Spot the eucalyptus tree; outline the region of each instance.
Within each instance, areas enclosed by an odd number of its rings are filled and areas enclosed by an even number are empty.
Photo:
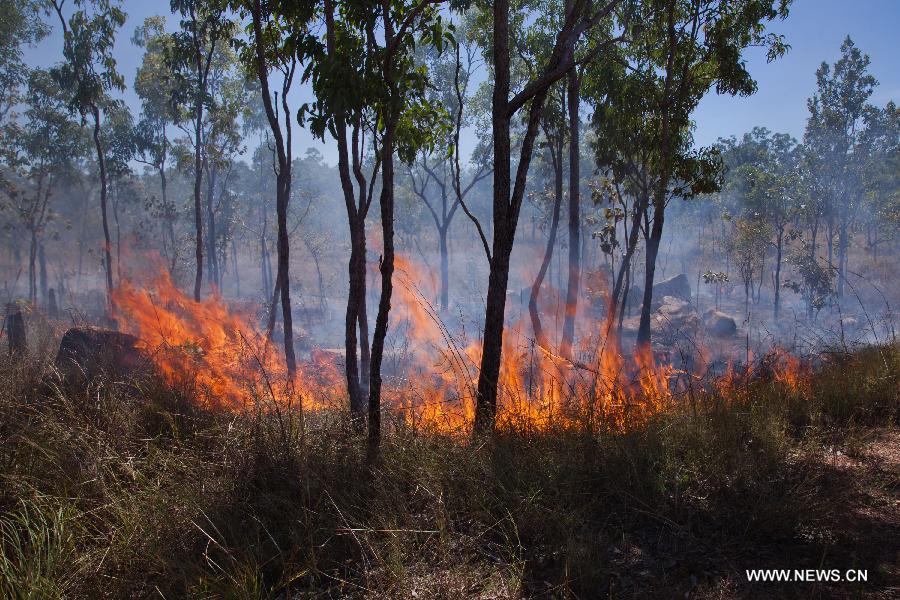
[[[595,191],[595,201],[612,205],[605,213],[606,224],[599,236],[606,252],[612,253],[619,244],[615,234],[621,222],[624,247],[609,299],[609,328],[617,315],[620,329],[626,308],[634,257],[642,241],[645,252],[645,272],[650,263],[649,253],[658,249],[659,239],[653,240],[654,228],[659,212],[653,208],[658,203],[663,209],[675,198],[685,199],[717,190],[721,182],[721,166],[717,149],[694,150],[691,146],[692,141],[687,128],[669,134],[670,160],[675,173],[658,170],[660,146],[660,120],[657,113],[656,74],[650,61],[638,56],[630,65],[623,59],[614,57],[588,78],[584,91],[598,105],[591,120],[595,133],[594,149],[597,166],[605,174],[603,182]],[[643,301],[648,308],[650,302],[644,289]]]
[[[562,203],[564,182],[563,173],[563,156],[567,133],[565,125],[566,90],[562,85],[553,86],[541,119],[541,128],[544,135],[543,143],[553,177],[553,188],[548,235],[542,260],[530,290],[528,305],[529,315],[537,344],[547,350],[551,350],[550,341],[543,329],[539,308],[539,296],[555,250]]]
[[[439,308],[442,312],[448,310],[450,289],[448,236],[452,223],[460,208],[468,212],[465,199],[475,186],[490,174],[490,167],[486,160],[488,146],[483,142],[478,143],[469,160],[471,169],[464,169],[461,164],[459,142],[462,128],[473,123],[472,105],[477,103],[474,90],[473,77],[481,66],[477,57],[478,47],[464,30],[454,40],[452,52],[438,52],[436,48],[428,49],[426,62],[432,81],[428,99],[433,105],[445,107],[449,123],[441,130],[434,148],[424,147],[418,152],[415,164],[408,165],[407,179],[413,192],[425,206],[434,224],[437,235],[440,266]],[[438,200],[434,199],[427,190],[432,182],[437,190]],[[465,174],[467,181],[462,182]]]
[[[889,102],[883,109],[871,108],[866,117],[867,125],[861,144],[866,150],[863,172],[863,180],[866,222],[867,248],[872,253],[874,260],[878,260],[880,245],[887,243],[896,242],[896,235],[900,225],[900,110],[894,102]]]
[[[27,107],[19,121],[11,125],[10,136],[3,149],[3,158],[7,171],[0,180],[3,185],[3,197],[0,201],[0,208],[11,213],[28,234],[29,242],[28,274],[29,300],[34,303],[38,297],[36,259],[42,254],[43,241],[48,225],[54,218],[55,212],[51,204],[52,196],[59,191],[61,181],[75,170],[77,159],[85,154],[87,140],[81,127],[70,118],[67,106],[69,99],[46,70],[35,69],[29,74],[26,91],[22,98]]]
[[[159,174],[161,201],[159,209],[162,225],[163,254],[168,258],[170,272],[174,270],[178,256],[175,228],[177,213],[175,205],[168,199],[168,183],[166,171],[170,150],[169,127],[177,120],[177,112],[172,100],[175,90],[174,76],[167,58],[173,52],[173,36],[165,31],[165,18],[158,16],[148,17],[135,31],[131,41],[137,46],[144,49],[142,62],[135,75],[134,89],[141,100],[141,115],[135,129],[136,137],[135,160],[151,167]]]
[[[507,0],[496,0],[490,9],[484,7],[485,16],[490,18],[491,45],[485,50],[494,74],[491,117],[493,152],[493,239],[489,248],[486,239],[482,238],[490,266],[485,315],[482,352],[476,402],[475,433],[490,432],[494,428],[502,351],[507,289],[511,256],[533,150],[549,89],[579,63],[586,62],[619,39],[600,26],[611,28],[609,16],[621,3],[617,0],[596,4],[586,0],[576,0],[569,6],[556,34],[552,49],[543,59],[534,76],[524,82],[520,90],[511,97],[511,3]],[[513,119],[527,106],[527,115],[514,180],[512,176],[511,128]],[[588,32],[594,32],[591,46],[576,54],[576,43]],[[516,19],[527,18],[523,10],[519,10]]]
[[[787,134],[773,134],[766,128],[756,127],[749,133],[745,134],[739,143],[735,137],[721,142],[720,146],[724,161],[729,168],[727,187],[740,197],[740,206],[736,207],[749,222],[764,221],[772,228],[769,244],[775,251],[775,262],[772,275],[773,293],[773,318],[778,320],[781,303],[782,269],[791,225],[798,217],[801,201],[801,151],[795,139]],[[759,232],[761,228],[746,226],[742,234],[743,246],[753,250],[757,249],[755,244],[748,244],[753,232]]]
[[[201,296],[204,262],[202,183],[204,168],[204,111],[210,108],[212,101],[209,92],[209,80],[213,62],[217,55],[230,41],[236,25],[227,17],[225,0],[171,0],[171,12],[181,14],[180,29],[173,34],[171,48],[168,54],[169,63],[174,75],[174,100],[179,105],[188,107],[179,113],[179,121],[189,121],[193,147],[195,251],[196,269],[194,285],[194,300],[199,301]]]
[[[833,268],[834,237],[837,233],[837,296],[842,298],[846,276],[849,245],[862,198],[862,176],[865,158],[859,147],[865,128],[865,116],[870,107],[868,101],[879,82],[867,71],[871,59],[859,50],[848,36],[841,45],[841,58],[832,66],[824,62],[816,72],[817,92],[808,101],[809,116],[804,139],[811,152],[818,158],[817,176],[821,179],[827,229],[828,267]]]
[[[411,162],[419,148],[432,144],[441,114],[426,99],[427,73],[414,59],[415,45],[434,45],[440,50],[448,36],[435,1],[336,2],[325,0],[324,7],[325,40],[311,49],[310,65],[305,74],[312,83],[317,101],[301,108],[316,136],[323,137],[326,131],[337,140],[338,167],[351,233],[350,287],[345,325],[346,369],[351,410],[358,423],[365,406],[364,386],[368,386],[368,436],[373,448],[380,439],[381,366],[392,293],[394,262],[394,222],[395,152],[403,162]],[[383,248],[380,262],[381,292],[371,349],[366,348],[367,326],[365,314],[365,219],[373,198],[375,173],[381,170],[379,200]],[[362,159],[368,132],[375,157],[371,179],[366,183]],[[362,377],[357,359],[357,325],[363,346]],[[370,359],[368,378],[365,373],[366,351]],[[356,189],[351,178],[351,171],[356,180]]]
[[[208,263],[207,280],[209,284],[221,287],[224,264],[220,266],[219,249],[227,241],[228,223],[217,224],[217,213],[227,210],[227,186],[235,158],[244,151],[241,123],[243,117],[249,110],[248,103],[253,95],[252,87],[248,87],[244,70],[240,66],[236,55],[229,46],[223,46],[214,56],[208,79],[207,89],[210,101],[204,120],[203,153],[203,168],[206,179],[205,209],[206,225],[206,254]]]
[[[296,371],[290,291],[289,266],[290,247],[287,220],[292,180],[292,126],[293,114],[288,103],[288,97],[298,66],[298,56],[303,56],[312,43],[308,30],[315,13],[315,5],[281,1],[242,0],[239,4],[240,9],[250,17],[249,44],[244,50],[244,61],[258,80],[266,118],[274,140],[277,161],[276,172],[277,250],[277,276],[273,294],[269,330],[274,324],[276,298],[280,296],[284,334],[284,350],[289,374],[293,375]],[[269,79],[274,72],[280,80],[280,111],[278,104],[278,91],[273,96]]]
[[[0,0],[0,124],[5,123],[11,112],[21,100],[21,96],[29,76],[29,70],[23,59],[24,47],[34,45],[46,36],[49,29],[41,18],[42,0]]]
[[[131,188],[129,179],[132,173],[130,164],[136,154],[137,138],[133,117],[124,103],[117,102],[108,107],[103,125],[103,136],[107,141],[106,158],[112,203],[113,221],[115,228],[116,270],[117,280],[121,280],[122,271],[121,258],[122,245],[121,240],[121,202],[124,198],[134,200],[136,195]]]
[[[769,59],[773,60],[787,50],[781,36],[766,33],[764,25],[767,21],[786,16],[789,2],[766,0],[649,0],[639,4],[634,19],[642,25],[623,56],[626,67],[619,71],[620,86],[639,88],[639,92],[625,97],[642,105],[648,114],[642,130],[642,137],[648,149],[646,167],[650,172],[652,184],[646,209],[645,270],[644,296],[637,341],[640,346],[648,347],[650,343],[650,320],[656,261],[663,232],[666,206],[673,195],[694,194],[713,190],[717,185],[715,173],[716,161],[708,152],[692,150],[690,116],[700,101],[713,87],[719,94],[750,95],[757,88],[742,58],[742,53],[748,46],[761,45],[767,46]],[[627,114],[631,108],[626,105],[614,108],[620,114]]]
[[[124,24],[126,16],[117,0],[73,0],[74,11],[67,19],[64,13],[65,0],[48,0],[47,9],[56,15],[63,31],[63,62],[51,71],[54,77],[69,95],[69,106],[80,114],[83,120],[91,117],[93,124],[93,138],[100,178],[101,217],[104,237],[103,253],[108,304],[112,308],[113,277],[112,272],[111,239],[108,220],[108,186],[101,113],[110,105],[109,91],[124,89],[124,80],[117,70],[114,48],[116,31]]]

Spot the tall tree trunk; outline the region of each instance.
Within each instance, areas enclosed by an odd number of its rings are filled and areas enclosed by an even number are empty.
[[[494,429],[497,400],[497,390],[501,360],[509,261],[514,230],[507,232],[510,193],[511,159],[510,120],[506,115],[510,86],[509,0],[496,0],[493,5],[493,40],[494,84],[492,96],[492,123],[494,170],[493,175],[493,218],[491,222],[493,231],[492,253],[489,263],[489,278],[486,302],[481,364],[478,382],[476,410],[474,427],[476,434],[488,433]]]
[[[547,87],[539,89],[531,99],[516,172],[515,184],[511,191],[511,148],[509,100],[510,81],[509,44],[509,0],[496,0],[493,6],[493,58],[495,78],[492,101],[492,122],[494,167],[493,198],[493,239],[486,304],[484,333],[481,362],[477,388],[474,430],[477,436],[493,431],[497,406],[498,384],[501,364],[506,298],[510,260],[534,144],[548,91]],[[559,47],[554,49],[555,56]]]
[[[282,84],[282,99],[283,111],[286,119],[284,136],[278,116],[273,106],[268,79],[269,70],[267,65],[262,30],[262,14],[260,0],[254,0],[251,11],[256,60],[256,73],[261,86],[261,94],[267,119],[275,141],[278,164],[276,181],[277,245],[277,287],[279,287],[283,322],[285,360],[288,374],[292,381],[296,372],[296,360],[293,339],[292,312],[290,296],[289,260],[290,250],[287,222],[287,215],[292,183],[291,165],[291,118],[286,99],[287,92],[291,84],[293,70],[290,76],[285,77]]]
[[[203,108],[202,96],[198,91],[198,97],[195,104],[195,129],[194,186],[193,190],[194,198],[195,235],[196,239],[195,252],[196,270],[194,288],[194,300],[200,302],[203,273],[203,224],[201,198],[202,176],[203,172],[202,163],[202,130]]]
[[[280,286],[280,294],[284,335],[284,348],[287,370],[292,379],[296,371],[296,359],[294,349],[291,302],[290,297],[289,260],[290,248],[287,223],[287,213],[290,194],[290,163],[286,162],[280,169],[278,176],[279,182],[279,195],[277,204],[278,230],[278,253],[277,260],[278,268],[277,275]]]
[[[42,242],[38,247],[39,277],[39,286],[41,299],[42,303],[47,301],[48,287],[48,283],[46,258],[44,246]]]
[[[99,106],[94,105],[92,109],[94,120],[93,138],[100,172],[101,188],[100,194],[101,206],[101,217],[104,236],[104,251],[107,297],[108,306],[112,311],[112,293],[113,287],[112,268],[111,241],[107,213],[107,178],[105,158],[101,137],[101,127]]]
[[[369,386],[368,421],[368,435],[370,447],[375,447],[380,443],[381,421],[381,368],[393,288],[392,279],[394,268],[394,166],[393,162],[394,140],[394,133],[398,118],[392,114],[388,119],[382,138],[382,185],[380,201],[383,242],[383,255],[380,261],[381,283],[381,292],[372,340]]]
[[[557,148],[559,152],[554,160],[554,203],[549,232],[544,255],[541,265],[531,288],[528,306],[532,326],[537,343],[545,349],[550,350],[549,341],[544,333],[538,309],[538,301],[542,285],[548,269],[551,263],[556,242],[563,192],[563,183],[561,154],[562,146],[561,141],[563,136],[559,136],[560,142]]]
[[[32,227],[29,250],[29,301],[31,304],[35,304],[37,299],[37,282],[36,269],[37,249],[38,245],[35,228]]]
[[[216,235],[214,205],[214,196],[217,174],[217,170],[215,164],[208,164],[207,188],[206,201],[206,215],[207,227],[206,254],[208,258],[209,266],[207,274],[207,282],[211,285],[215,285],[219,282],[218,263],[216,253]]]
[[[171,251],[169,266],[170,273],[174,272],[177,258],[177,243],[174,225],[176,216],[173,209],[169,205],[167,194],[167,178],[164,165],[159,168],[161,187],[161,192],[163,207],[163,212],[166,231],[169,240]]]
[[[773,279],[774,286],[773,313],[774,320],[776,324],[779,318],[780,306],[781,271],[783,246],[784,231],[783,227],[777,231],[776,246],[776,255]]]
[[[440,299],[440,310],[445,313],[448,308],[449,302],[449,256],[447,240],[449,224],[445,221],[442,227],[438,229],[439,239],[440,265],[441,278]]]
[[[569,154],[569,212],[568,231],[569,237],[567,294],[560,352],[563,357],[571,360],[573,356],[574,330],[580,282],[580,231],[581,227],[580,218],[580,124],[579,113],[580,95],[579,90],[580,84],[577,69],[573,68],[568,75]]]
[[[645,266],[645,285],[638,332],[636,342],[639,347],[649,347],[651,342],[651,330],[650,326],[653,286],[655,274],[656,262],[663,230],[664,210],[660,204],[665,200],[658,197],[654,199],[654,214],[650,235],[646,243]]]

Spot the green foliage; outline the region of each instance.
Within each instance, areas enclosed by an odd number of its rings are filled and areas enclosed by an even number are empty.
[[[63,27],[64,39],[63,53],[65,61],[52,70],[53,76],[70,95],[70,107],[83,116],[91,112],[106,102],[108,92],[112,90],[124,90],[125,80],[117,70],[114,49],[116,31],[125,23],[126,15],[117,0],[74,0],[75,12],[66,20],[62,13],[63,1],[51,0],[50,5],[56,12]]]
[[[38,43],[48,32],[48,27],[40,18],[41,0],[1,0],[0,5],[0,125],[4,122],[9,115],[10,110],[21,100],[20,93],[28,78],[28,69],[23,60],[23,47]]]
[[[306,66],[301,80],[311,84],[316,100],[300,106],[297,119],[306,124],[316,137],[323,138],[327,130],[332,137],[338,136],[337,121],[370,123],[376,131],[382,132],[388,120],[396,123],[396,149],[402,161],[411,163],[420,149],[432,147],[446,137],[446,112],[440,105],[429,101],[429,72],[415,60],[416,47],[433,47],[439,54],[447,43],[454,43],[451,25],[445,22],[437,6],[399,0],[382,5],[374,2],[335,2],[334,50],[328,53],[326,40],[309,40],[303,47]],[[408,26],[396,30],[394,43],[388,48],[376,43],[375,28],[384,27],[384,20],[390,21],[392,29],[405,22]]]
[[[21,499],[18,506],[0,517],[0,592],[4,598],[20,600],[35,599],[64,598],[75,587],[79,558],[77,543],[84,534],[85,519],[72,506],[64,501],[58,503],[50,498]]]

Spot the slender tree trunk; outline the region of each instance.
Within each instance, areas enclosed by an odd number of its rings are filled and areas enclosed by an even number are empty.
[[[231,241],[231,245],[232,267],[234,272],[236,291],[236,296],[239,297],[241,296],[240,278],[238,267],[238,255],[237,251],[236,242],[233,237]]]
[[[493,57],[495,78],[492,97],[492,123],[494,170],[493,175],[493,218],[491,222],[493,233],[492,253],[489,263],[489,278],[486,302],[481,364],[478,382],[476,411],[474,428],[477,435],[487,433],[494,429],[501,358],[509,264],[514,229],[507,233],[510,194],[511,160],[510,122],[506,114],[510,87],[509,38],[509,0],[498,0],[493,3]]]
[[[394,131],[397,121],[395,116],[391,114],[386,125],[382,140],[382,186],[380,201],[383,241],[383,255],[380,262],[381,282],[381,292],[372,343],[368,416],[368,435],[370,447],[375,447],[380,443],[381,421],[381,368],[392,295],[392,277],[394,269],[394,166],[393,162],[394,140]]]
[[[112,267],[111,242],[107,213],[107,178],[105,158],[101,137],[100,110],[95,104],[92,108],[94,120],[94,128],[93,137],[99,165],[101,185],[100,197],[101,203],[101,217],[104,236],[104,253],[108,308],[112,309],[112,292],[113,288]]]
[[[203,172],[202,163],[202,130],[203,106],[201,94],[198,93],[198,98],[195,104],[195,133],[194,180],[194,200],[195,234],[196,239],[195,252],[196,270],[194,288],[194,300],[200,302],[203,274],[203,223],[201,198],[202,176]]]
[[[640,216],[648,201],[643,201],[633,207],[633,213],[632,226],[628,233],[626,240],[626,246],[625,253],[620,264],[614,285],[613,292],[610,299],[611,308],[614,314],[620,295],[623,296],[621,303],[623,310],[627,303],[623,293],[623,289],[627,288],[626,280],[630,284],[630,270],[632,266],[632,259],[637,247],[639,233],[640,231]]]
[[[37,283],[36,268],[37,250],[38,244],[35,229],[32,227],[29,251],[29,301],[31,304],[35,304],[37,299]]]
[[[554,201],[549,232],[544,255],[541,265],[531,288],[528,306],[532,326],[537,344],[546,349],[550,349],[549,341],[543,331],[538,306],[538,301],[542,285],[548,269],[552,260],[555,247],[563,193],[563,182],[561,156],[561,151],[554,161]],[[561,150],[561,143],[557,148]]]
[[[440,310],[446,313],[449,303],[449,256],[447,240],[449,224],[445,221],[442,227],[438,230],[439,238],[440,263],[441,275],[440,304]]]
[[[38,245],[39,280],[39,285],[41,300],[43,304],[47,301],[48,287],[47,268],[45,250],[43,243]]]
[[[166,230],[169,239],[171,251],[170,262],[169,267],[170,273],[174,272],[177,258],[177,241],[174,227],[175,217],[174,211],[169,204],[167,194],[167,178],[164,165],[159,169],[161,185],[161,192],[163,207],[163,212]]]
[[[287,213],[290,194],[290,185],[291,169],[289,160],[279,167],[279,191],[277,205],[278,231],[278,255],[277,260],[278,268],[277,275],[280,286],[280,294],[284,332],[284,347],[287,369],[289,374],[292,378],[296,372],[296,360],[293,341],[292,313],[290,296],[289,261],[290,247],[287,223]]]
[[[207,282],[211,285],[217,284],[219,280],[218,267],[218,263],[216,255],[216,237],[214,203],[214,194],[217,175],[217,170],[215,164],[208,164],[206,204],[207,238],[206,243],[206,254],[208,258],[209,266],[207,273]]]
[[[657,256],[662,235],[664,214],[659,197],[654,200],[654,213],[651,233],[646,243],[645,268],[645,286],[639,326],[636,343],[640,347],[649,347],[651,340],[651,330],[650,326],[653,289]]]
[[[277,245],[277,287],[279,288],[282,311],[285,359],[288,374],[292,381],[296,372],[296,359],[294,350],[289,270],[290,245],[288,233],[287,215],[292,183],[291,165],[291,118],[285,96],[291,84],[291,76],[286,76],[282,85],[282,102],[286,120],[284,136],[282,132],[282,126],[274,109],[268,79],[269,71],[266,60],[262,30],[262,16],[260,0],[254,0],[251,11],[256,61],[256,73],[261,86],[261,94],[267,119],[275,141],[278,164],[276,181]]]
[[[777,233],[776,244],[776,257],[773,277],[774,287],[773,312],[774,321],[777,323],[779,318],[780,306],[781,273],[784,231],[782,227]]]
[[[510,77],[509,50],[509,0],[496,0],[493,6],[493,62],[495,78],[492,101],[492,122],[494,167],[493,206],[493,239],[486,304],[484,333],[480,371],[478,380],[474,429],[477,436],[494,430],[502,351],[506,298],[510,260],[534,144],[547,95],[547,88],[537,92],[531,100],[519,157],[514,187],[511,191],[511,147],[509,103]]]
[[[574,330],[580,283],[580,231],[581,227],[580,210],[580,124],[579,113],[580,95],[579,90],[580,84],[577,69],[573,68],[568,75],[569,151],[569,212],[568,231],[569,237],[567,294],[560,352],[563,357],[571,360],[573,356]]]

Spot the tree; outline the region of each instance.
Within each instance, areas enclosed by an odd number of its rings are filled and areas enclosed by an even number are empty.
[[[112,199],[113,218],[115,227],[116,269],[117,280],[121,280],[121,238],[120,205],[123,187],[127,188],[129,183],[128,178],[132,173],[130,165],[136,153],[137,139],[135,127],[130,111],[123,103],[113,103],[107,110],[103,126],[103,136],[107,142],[106,155],[107,169]],[[125,197],[135,198],[136,194],[126,192]]]
[[[111,309],[113,284],[111,246],[107,203],[108,187],[103,138],[101,128],[101,114],[109,104],[108,92],[112,90],[124,90],[124,80],[117,70],[113,50],[116,30],[124,24],[125,14],[116,0],[72,0],[76,10],[67,20],[63,13],[64,0],[49,0],[49,8],[57,15],[64,34],[63,52],[65,61],[50,72],[57,81],[70,95],[69,106],[78,112],[84,120],[90,115],[93,121],[93,139],[96,153],[101,185],[100,193],[101,215],[104,237],[104,264],[106,276],[107,301]]]
[[[381,364],[391,302],[394,261],[394,157],[396,152],[404,162],[411,162],[419,148],[434,143],[433,134],[441,115],[425,99],[427,73],[412,59],[415,44],[441,47],[445,39],[443,23],[433,1],[337,3],[327,0],[324,4],[325,42],[311,49],[308,73],[317,101],[301,108],[301,115],[308,116],[312,130],[322,138],[326,130],[337,140],[338,166],[351,233],[350,282],[345,332],[347,381],[352,413],[357,423],[364,407],[364,385],[368,385],[368,432],[371,448],[376,447],[380,439]],[[365,219],[373,197],[375,174],[381,169],[380,207],[383,247],[380,261],[381,293],[370,352],[365,343],[368,333],[365,312]],[[376,158],[368,185],[363,170],[363,156],[366,132],[370,132]],[[358,324],[363,351],[361,376],[356,354]],[[356,191],[351,180],[351,168],[356,180]],[[366,379],[366,358],[371,360]]]
[[[775,251],[775,262],[772,275],[773,293],[773,317],[778,321],[781,304],[782,270],[790,224],[796,220],[800,210],[801,188],[801,165],[802,149],[798,148],[796,140],[787,134],[772,134],[767,128],[755,127],[751,132],[744,135],[739,143],[736,138],[720,141],[719,148],[729,172],[726,188],[740,199],[739,205],[734,207],[741,215],[745,224],[762,220],[770,225],[772,237],[769,244]],[[745,233],[762,231],[757,227],[750,227]],[[755,251],[755,244],[749,244],[748,250]]]
[[[624,57],[628,70],[620,70],[620,86],[637,86],[641,91],[627,98],[648,102],[649,117],[644,125],[644,147],[648,149],[646,168],[651,172],[653,185],[649,195],[646,238],[644,295],[637,341],[639,346],[649,349],[651,308],[656,262],[663,231],[666,207],[671,197],[713,191],[717,185],[715,173],[716,161],[706,152],[696,152],[691,149],[690,116],[701,99],[714,87],[719,94],[748,95],[755,91],[756,85],[741,57],[742,50],[752,45],[767,45],[770,61],[787,51],[781,36],[765,33],[763,23],[787,15],[788,3],[769,0],[736,1],[732,0],[655,0],[641,3],[634,18],[641,26]],[[618,110],[619,114],[628,114],[627,105]]]
[[[203,234],[202,182],[204,168],[204,110],[212,105],[208,87],[211,67],[221,45],[227,44],[234,30],[234,23],[225,16],[225,3],[218,0],[171,0],[171,10],[181,14],[181,29],[173,35],[173,43],[169,55],[170,67],[176,75],[175,98],[178,105],[188,104],[191,110],[189,114],[193,137],[194,165],[194,191],[195,250],[196,268],[193,299],[200,301],[203,276],[204,251]],[[185,119],[188,114],[179,114],[179,120]]]
[[[563,193],[563,154],[566,138],[565,115],[565,89],[558,85],[552,88],[542,116],[542,125],[547,153],[554,181],[548,236],[543,258],[530,291],[528,308],[536,343],[547,351],[551,350],[550,342],[543,330],[538,307],[539,295],[551,261],[556,243]]]
[[[490,167],[484,159],[488,147],[480,142],[470,157],[474,167],[468,175],[468,183],[462,184],[463,170],[460,165],[459,140],[461,129],[472,121],[466,105],[475,100],[469,92],[470,82],[478,67],[475,57],[477,49],[470,40],[461,35],[454,43],[452,59],[434,49],[430,49],[427,65],[432,77],[433,90],[428,99],[433,105],[446,107],[450,123],[445,133],[442,129],[435,149],[424,148],[419,152],[417,164],[409,166],[407,177],[413,192],[424,204],[432,218],[437,235],[440,260],[440,278],[439,309],[446,312],[449,302],[449,266],[448,233],[460,206],[466,212],[465,199],[475,185],[490,174]],[[439,203],[434,202],[427,191],[430,183],[434,183],[439,193]]]
[[[164,31],[165,21],[163,17],[156,16],[147,18],[135,31],[131,41],[145,51],[134,80],[134,90],[142,100],[142,115],[136,126],[136,148],[135,159],[156,170],[160,179],[163,252],[169,259],[169,270],[174,271],[177,258],[177,240],[175,231],[176,211],[174,203],[169,200],[166,170],[169,153],[168,127],[176,121],[177,113],[172,103],[175,81],[167,59],[173,51],[173,37]]]
[[[11,171],[1,177],[5,199],[1,206],[12,213],[29,235],[28,281],[29,285],[29,300],[33,303],[37,302],[38,289],[36,261],[43,248],[43,238],[48,225],[55,217],[50,201],[61,180],[75,169],[75,161],[85,152],[85,140],[82,129],[68,117],[68,98],[47,71],[36,69],[30,73],[24,99],[27,103],[22,122],[13,124],[10,133],[9,144],[4,146],[4,161]]]
[[[533,149],[549,88],[563,77],[580,61],[585,61],[611,42],[605,36],[580,58],[575,55],[575,45],[581,36],[605,20],[620,2],[613,0],[595,8],[592,2],[575,0],[560,26],[552,49],[534,77],[529,80],[517,94],[510,98],[511,84],[510,1],[498,0],[493,3],[491,14],[492,45],[487,52],[493,69],[494,79],[491,114],[493,149],[493,238],[488,258],[490,267],[486,305],[481,361],[476,400],[475,432],[479,435],[493,430],[495,419],[504,327],[506,295],[511,255]],[[528,109],[514,182],[511,170],[511,123],[515,115],[527,105]]]
[[[900,223],[900,110],[894,102],[889,102],[884,109],[871,108],[866,115],[866,128],[860,144],[866,149],[863,168],[863,182],[867,220],[867,247],[872,253],[874,260],[878,261],[878,250],[883,243],[892,241]]]
[[[48,28],[40,17],[42,1],[38,0],[0,0],[0,124],[5,122],[13,109],[21,99],[20,94],[29,77],[28,69],[23,60],[23,47],[35,44],[46,36]]]
[[[870,62],[868,55],[863,55],[848,36],[841,45],[841,58],[832,66],[823,62],[816,73],[817,92],[808,102],[809,115],[805,135],[805,143],[817,159],[817,173],[824,196],[825,219],[827,227],[828,262],[829,270],[833,264],[833,241],[836,228],[838,237],[837,297],[843,297],[850,240],[861,200],[864,157],[858,148],[865,129],[865,116],[869,108],[867,102],[878,82],[867,70]]]
[[[278,227],[277,240],[278,265],[277,276],[270,314],[274,315],[275,297],[280,293],[284,331],[284,350],[289,374],[293,376],[296,370],[296,361],[294,353],[289,271],[289,259],[290,247],[288,235],[287,215],[292,183],[291,166],[292,116],[287,99],[298,64],[297,59],[301,45],[305,43],[302,35],[313,16],[312,6],[303,6],[290,2],[268,2],[264,9],[261,0],[250,0],[241,6],[249,13],[251,20],[250,38],[252,47],[247,54],[246,62],[252,65],[259,82],[265,112],[274,141],[277,160],[276,206]],[[276,109],[278,96],[276,92],[274,105],[269,82],[270,73],[276,69],[281,79],[281,116]],[[286,30],[294,31],[294,35],[283,38],[279,33]]]

